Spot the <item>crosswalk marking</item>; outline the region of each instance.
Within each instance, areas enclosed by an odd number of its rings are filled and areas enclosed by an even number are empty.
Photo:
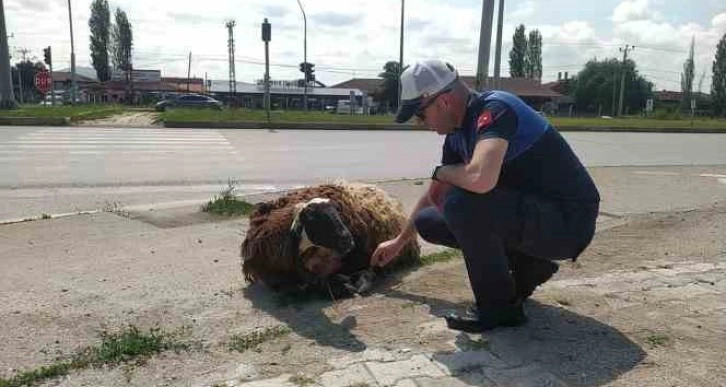
[[[227,139],[215,130],[194,130],[139,129],[87,128],[62,129],[50,128],[29,133],[12,140],[0,144],[0,162],[25,161],[44,162],[52,165],[54,160],[72,160],[78,158],[95,158],[101,157],[110,162],[123,160],[130,163],[149,162],[157,158],[179,160],[185,162],[189,156],[194,156],[198,162],[211,161],[216,162],[221,158],[241,160],[241,156]]]

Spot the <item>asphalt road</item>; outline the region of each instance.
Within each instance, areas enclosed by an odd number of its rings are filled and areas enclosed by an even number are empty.
[[[78,127],[56,128],[0,127],[0,220],[38,216],[43,213],[60,213],[126,206],[169,206],[200,202],[219,192],[229,179],[237,180],[241,193],[262,192],[339,178],[354,180],[384,180],[427,176],[436,163],[443,138],[429,132],[219,130],[99,128]],[[566,138],[587,166],[665,166],[726,165],[726,135],[716,134],[574,133],[564,133]]]

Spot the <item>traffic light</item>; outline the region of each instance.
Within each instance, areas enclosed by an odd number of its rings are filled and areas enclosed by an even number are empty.
[[[52,63],[52,57],[51,48],[49,45],[48,47],[43,49],[44,53],[44,62],[49,65]]]
[[[315,80],[314,71],[314,64],[306,62],[302,62],[301,64],[300,62],[300,71],[305,74],[304,78],[306,82],[313,81]]]

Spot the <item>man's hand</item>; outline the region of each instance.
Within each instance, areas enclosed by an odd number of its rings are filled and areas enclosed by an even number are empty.
[[[437,181],[432,181],[428,191],[428,196],[430,203],[434,205],[439,211],[439,212],[443,213],[443,207],[444,201],[446,194],[452,186],[450,184]]]
[[[399,236],[393,239],[380,243],[374,252],[371,257],[371,266],[378,266],[382,267],[388,264],[396,257],[397,257],[407,242],[401,239],[399,234]]]

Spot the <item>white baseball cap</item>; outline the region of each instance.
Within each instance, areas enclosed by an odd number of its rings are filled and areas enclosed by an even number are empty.
[[[418,61],[411,66],[406,66],[401,76],[401,96],[402,101],[395,118],[395,122],[402,123],[407,121],[417,112],[424,97],[434,95],[448,90],[451,85],[458,79],[458,74],[453,66],[440,60],[434,60]]]

